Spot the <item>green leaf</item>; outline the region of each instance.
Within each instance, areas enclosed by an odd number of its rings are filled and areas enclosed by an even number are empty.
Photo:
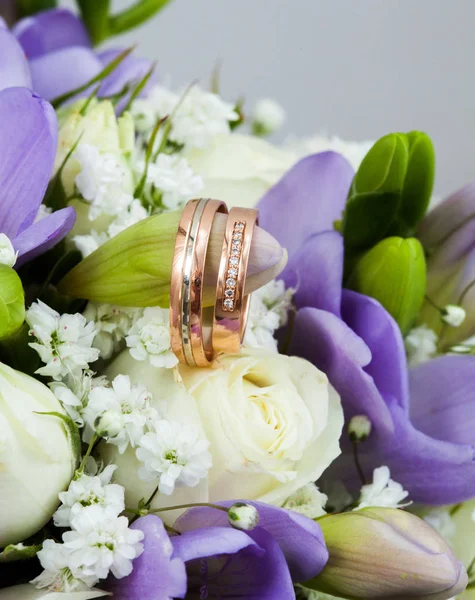
[[[133,90],[129,98],[125,107],[124,107],[122,112],[125,112],[131,109],[132,104],[142,91],[147,84],[156,68],[156,62],[153,62],[151,67],[142,79],[138,83]]]
[[[48,207],[55,211],[66,207],[68,202],[68,198],[62,182],[62,175],[65,167],[78,145],[83,134],[82,132],[81,134],[68,152],[56,173],[50,181],[47,188],[43,202]]]
[[[136,27],[142,23],[149,19],[165,7],[171,0],[139,0],[128,8],[114,15],[109,18],[109,35],[116,35]]]
[[[145,188],[147,177],[150,160],[152,159],[153,151],[154,146],[157,135],[162,126],[166,121],[169,117],[164,117],[163,119],[158,119],[155,125],[149,140],[148,141],[146,150],[145,154],[145,158],[144,171],[138,183],[134,192],[134,197],[138,199],[142,199]]]
[[[22,543],[17,544],[11,544],[5,547],[0,553],[0,563],[7,563],[26,560],[34,558],[41,549],[43,545],[33,545],[27,546]]]
[[[407,333],[414,323],[423,304],[426,286],[426,266],[423,248],[419,241],[414,238],[404,239],[397,237],[390,237],[380,242],[359,259],[347,283],[349,288],[378,300],[395,319],[403,333]]]
[[[23,287],[21,280],[16,271],[4,264],[0,264],[0,340],[5,340],[17,333],[23,324],[25,317],[25,304]]]
[[[109,33],[109,20],[110,0],[76,0],[80,10],[82,18],[91,38],[92,43],[96,45],[108,37]]]
[[[67,435],[76,463],[78,463],[81,456],[81,436],[78,427],[74,421],[66,414],[61,413],[52,411],[53,412],[36,412],[36,414],[48,416],[52,416],[61,420]]]

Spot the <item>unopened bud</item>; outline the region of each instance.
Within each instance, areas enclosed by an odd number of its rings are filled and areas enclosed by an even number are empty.
[[[25,313],[25,307],[23,287],[21,280],[17,273],[10,267],[4,264],[0,264],[0,340],[5,340],[17,332],[24,323]]]
[[[254,110],[252,127],[254,135],[269,135],[279,130],[283,125],[285,121],[285,112],[282,106],[272,99],[263,98],[256,103]]]
[[[466,316],[466,312],[461,306],[453,305],[447,305],[442,309],[441,314],[442,321],[443,321],[448,325],[455,328],[460,327],[465,320]]]
[[[8,266],[13,267],[16,262],[17,257],[17,253],[14,249],[12,243],[7,235],[3,233],[0,233],[0,263]]]
[[[259,514],[257,509],[253,505],[241,502],[237,502],[230,507],[228,511],[228,518],[230,525],[234,528],[242,530],[251,530],[255,528],[259,521]]]
[[[366,440],[371,433],[372,425],[370,419],[365,415],[355,415],[350,421],[348,427],[348,434],[351,441],[357,442],[361,442]]]
[[[116,412],[108,410],[103,413],[97,417],[94,423],[94,427],[95,431],[100,437],[107,438],[113,438],[117,436],[122,429],[123,425],[121,415]]]

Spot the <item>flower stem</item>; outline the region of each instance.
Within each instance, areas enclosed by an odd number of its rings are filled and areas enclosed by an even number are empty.
[[[82,459],[81,463],[79,467],[76,471],[75,478],[76,479],[84,473],[84,470],[86,462],[90,455],[99,437],[96,433],[95,433],[90,441],[86,452]]]
[[[353,454],[355,465],[362,484],[362,485],[366,485],[367,481],[359,459],[358,446],[358,441],[352,439]]]

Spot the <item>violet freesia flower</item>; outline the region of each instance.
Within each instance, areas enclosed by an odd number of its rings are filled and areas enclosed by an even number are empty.
[[[12,30],[20,43],[29,61],[33,90],[49,101],[86,83],[94,77],[119,54],[120,50],[108,50],[98,53],[93,50],[87,31],[82,21],[68,10],[59,8],[44,11],[19,21]],[[104,81],[98,96],[108,96],[120,93],[126,84],[140,81],[151,67],[152,61],[129,55]]]
[[[0,118],[2,125],[0,140],[0,233],[4,233],[11,239],[18,256],[15,266],[19,266],[46,251],[63,238],[74,224],[75,212],[71,207],[60,210],[36,222],[38,211],[53,170],[57,141],[57,125],[55,112],[50,105],[28,89],[30,85],[28,66],[22,51],[13,35],[0,22]]]
[[[341,216],[354,173],[347,161],[337,153],[328,152],[306,157],[292,168],[260,201],[261,224],[289,251],[289,262],[282,276],[288,286],[296,287],[295,303],[298,310],[294,322],[290,352],[308,359],[325,373],[340,395],[347,420],[358,413],[368,416],[372,423],[372,433],[360,447],[361,461],[366,474],[384,463],[390,467],[392,477],[408,490],[412,500],[431,504],[450,504],[475,496],[475,424],[473,375],[475,371],[475,357],[444,356],[408,372],[402,337],[396,322],[376,300],[342,288],[343,268],[343,238],[332,226]],[[330,469],[332,477],[340,477],[354,489],[360,485],[351,456],[348,440],[342,440],[344,453]]]
[[[305,581],[319,574],[327,562],[328,554],[319,524],[299,514],[258,502],[249,502],[259,510],[259,525],[251,531],[241,531],[229,527],[227,513],[210,507],[198,507],[190,509],[175,522],[174,527],[182,534],[170,537],[173,550],[171,561],[177,561],[172,570],[164,565],[170,564],[170,550],[159,517],[151,515],[138,520],[133,526],[142,529],[145,534],[145,551],[134,563],[134,570],[129,577],[111,585],[114,597],[132,600],[146,599],[167,600],[172,597],[200,598],[217,599],[235,598],[240,597],[249,600],[277,600],[294,597],[293,583]],[[176,565],[186,564],[186,578]],[[175,596],[170,592],[176,583],[180,596],[175,590]],[[162,585],[163,594],[157,593],[157,584]],[[222,506],[230,507],[234,502],[222,502]],[[185,590],[179,585],[185,580]],[[172,571],[175,578],[170,584]]]

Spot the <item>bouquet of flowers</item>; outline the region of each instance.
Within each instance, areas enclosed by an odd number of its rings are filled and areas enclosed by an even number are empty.
[[[419,131],[389,134],[374,143],[351,143],[318,137],[273,146],[264,138],[281,127],[285,113],[277,103],[266,98],[249,111],[243,102],[221,99],[217,72],[210,87],[195,82],[180,90],[165,86],[152,63],[129,48],[94,50],[103,40],[131,28],[159,12],[166,0],[140,0],[119,14],[111,14],[108,0],[77,0],[79,16],[47,0],[1,2],[5,20],[0,21],[0,599],[85,599],[107,596],[127,600],[217,599],[475,599],[475,357],[475,185],[468,185],[443,202],[433,200],[434,150],[429,136]]]

